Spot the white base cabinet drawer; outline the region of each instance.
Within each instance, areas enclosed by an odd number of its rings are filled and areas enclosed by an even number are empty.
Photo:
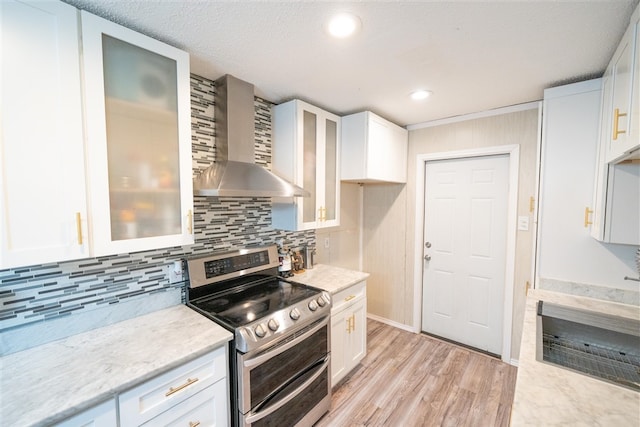
[[[356,299],[366,295],[366,282],[364,281],[356,284],[337,293],[332,296],[333,303],[332,308],[332,313],[340,310],[344,307],[351,303]]]
[[[217,382],[227,376],[227,367],[225,346],[148,381],[120,395],[119,400],[121,427],[141,425]]]
[[[144,424],[144,426],[153,427],[163,426],[170,427],[176,427],[180,426],[189,427],[222,427],[228,425],[228,418],[226,381],[221,380],[209,387],[163,413]]]

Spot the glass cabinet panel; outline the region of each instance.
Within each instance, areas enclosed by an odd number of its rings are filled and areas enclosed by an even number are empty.
[[[92,252],[97,256],[154,249],[193,243],[192,211],[193,207],[191,157],[189,64],[188,53],[83,11],[82,12],[83,62],[85,81],[86,143],[92,230]]]
[[[181,215],[178,148],[178,127],[176,73],[176,61],[103,34],[103,48],[109,190],[112,241],[181,233]]]
[[[337,143],[338,139],[337,130],[337,122],[327,119],[325,122],[325,179],[325,202],[323,220],[328,221],[336,220],[337,204],[337,157]]]
[[[317,142],[317,115],[305,110],[303,116],[303,188],[311,193],[312,196],[304,199],[303,206],[303,222],[308,223],[316,221],[316,187],[317,173],[316,168],[317,162],[316,158]]]

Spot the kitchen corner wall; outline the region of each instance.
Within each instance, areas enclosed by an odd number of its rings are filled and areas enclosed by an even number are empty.
[[[280,239],[290,246],[315,245],[315,231],[287,232],[271,228],[271,200],[267,198],[218,198],[194,197],[194,224],[195,244],[187,246],[167,248],[151,251],[0,270],[0,355],[30,347],[52,340],[142,314],[141,307],[153,310],[184,302],[184,282],[169,284],[169,269],[174,260],[211,252],[222,252],[234,247],[273,244]],[[194,176],[215,161],[214,82],[208,79],[191,75],[192,147]],[[256,163],[271,168],[271,103],[256,97]],[[50,326],[64,324],[64,328]],[[54,322],[66,319],[66,323]],[[110,315],[118,312],[116,318]],[[128,301],[135,302],[125,306]]]
[[[315,262],[353,270],[361,270],[360,250],[362,213],[361,204],[362,187],[358,184],[341,182],[340,226],[316,230],[317,252]]]
[[[520,145],[520,164],[517,215],[533,217],[529,210],[529,197],[535,195],[536,155],[538,136],[538,109],[521,111],[412,130],[409,133],[408,172],[406,185],[364,186],[363,208],[365,213],[363,227],[363,270],[372,274],[367,281],[368,312],[409,328],[413,328],[414,305],[414,291],[416,286],[421,286],[414,276],[414,240],[423,238],[415,235],[416,175],[416,160],[418,155],[504,145],[516,144]],[[516,258],[512,326],[512,340],[511,359],[518,359],[524,307],[526,282],[531,281],[534,227],[530,226],[529,231],[517,231]]]

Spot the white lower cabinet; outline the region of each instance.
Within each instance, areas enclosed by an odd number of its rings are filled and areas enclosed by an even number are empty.
[[[142,425],[151,427],[164,426],[212,427],[213,426],[220,427],[228,425],[227,416],[226,381],[218,381],[211,386],[187,399]]]
[[[58,427],[112,427],[117,425],[116,399],[114,398],[109,400],[82,412],[56,425]]]
[[[225,346],[170,371],[160,375],[119,395],[120,427],[147,425],[175,425],[172,423],[190,419],[191,425],[210,426],[226,425],[228,420],[226,376],[227,364]]]
[[[352,371],[366,355],[366,282],[362,281],[334,295],[333,300],[334,304],[331,315],[331,386],[335,387],[347,374]]]

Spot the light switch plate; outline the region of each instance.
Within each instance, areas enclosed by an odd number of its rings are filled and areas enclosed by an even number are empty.
[[[529,229],[529,217],[527,216],[519,216],[518,219],[518,230],[524,231],[528,231]]]

